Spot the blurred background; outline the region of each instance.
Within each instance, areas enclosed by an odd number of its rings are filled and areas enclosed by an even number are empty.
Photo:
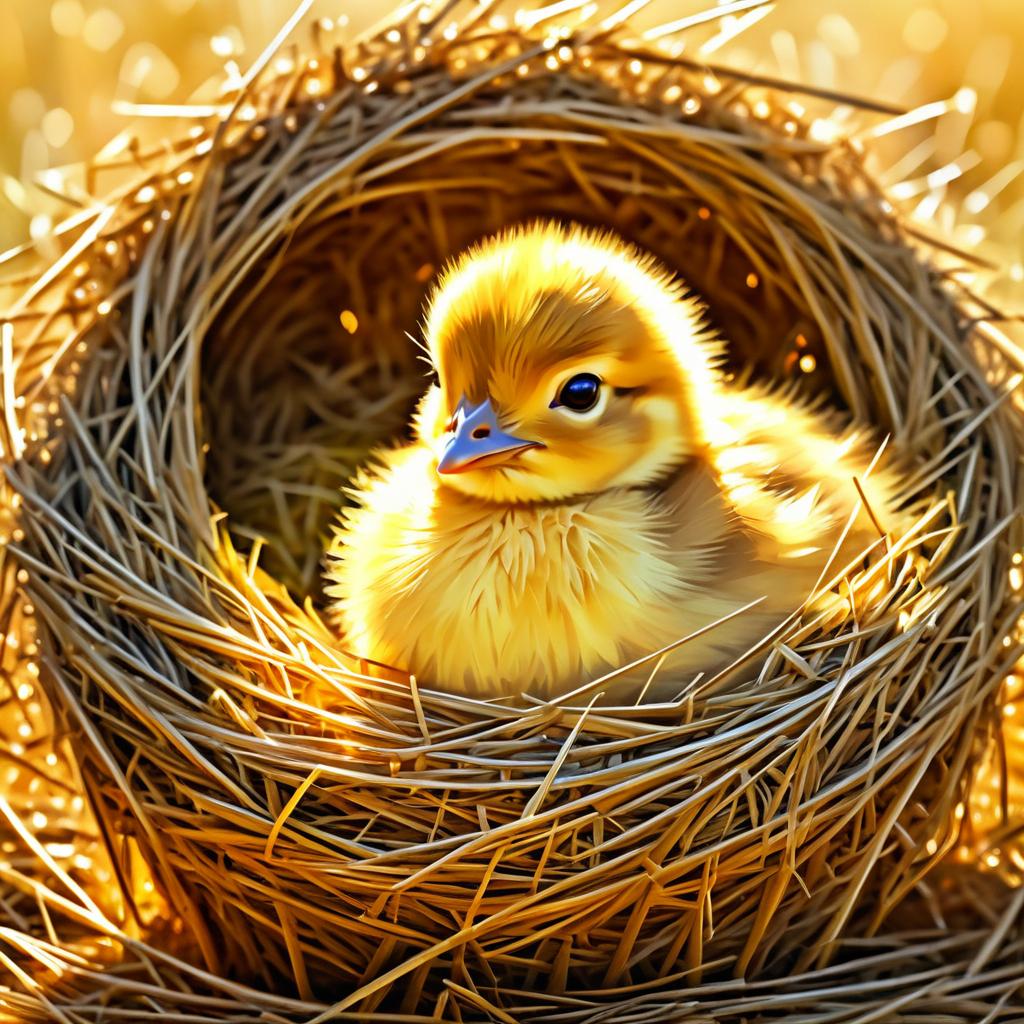
[[[884,99],[910,109],[947,100],[942,117],[887,134],[876,147],[876,170],[897,195],[959,242],[978,248],[999,266],[996,297],[1024,306],[1024,74],[1024,1],[1015,0],[780,0],[772,6],[737,14],[688,38],[688,51],[720,61]],[[60,208],[36,183],[46,169],[77,163],[95,152],[138,117],[132,104],[165,104],[202,96],[223,73],[245,68],[293,10],[295,0],[0,0],[0,250],[45,234]],[[327,20],[344,35],[357,33],[386,14],[391,0],[317,0],[310,17]],[[663,0],[651,3],[639,18],[650,26],[706,8],[711,0]]]

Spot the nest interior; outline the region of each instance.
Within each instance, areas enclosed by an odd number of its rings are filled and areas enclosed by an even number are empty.
[[[713,168],[694,159],[678,182],[664,168],[638,161],[628,147],[618,154],[554,125],[534,141],[530,131],[497,128],[492,139],[450,141],[448,148],[348,197],[332,196],[312,211],[219,301],[224,310],[203,342],[203,413],[209,454],[205,477],[213,501],[226,511],[235,538],[260,538],[269,547],[261,564],[299,597],[319,592],[324,537],[338,511],[340,488],[375,445],[402,437],[414,402],[428,384],[428,375],[409,335],[418,331],[428,287],[454,253],[508,226],[545,218],[611,228],[659,255],[710,301],[710,314],[728,344],[734,370],[752,370],[770,380],[792,380],[800,358],[814,359],[812,394],[825,392],[845,403],[836,390],[822,332],[791,281],[780,279],[770,251],[767,256],[711,210],[729,205],[715,189],[729,190],[729,182],[714,183]],[[589,83],[610,110],[615,97],[599,83]],[[864,405],[857,391],[850,391],[855,405]]]
[[[428,1012],[458,989],[480,1013],[537,1013],[541,996],[615,1002],[722,971],[752,978],[824,965],[845,936],[871,934],[960,840],[960,815],[1001,681],[1021,652],[1009,636],[1019,611],[1007,584],[1020,502],[1021,421],[1002,389],[1015,369],[970,296],[945,277],[872,182],[854,145],[817,142],[779,90],[632,51],[598,33],[550,66],[547,42],[514,29],[429,43],[420,24],[357,53],[359,75],[336,53],[255,86],[227,119],[190,136],[87,231],[51,280],[29,292],[38,316],[18,321],[5,379],[21,401],[3,429],[23,513],[15,558],[28,578],[4,577],[36,607],[49,697],[78,744],[83,783],[127,892],[149,871],[208,968],[349,1010]],[[742,683],[723,693],[695,694],[655,720],[642,708],[589,712],[569,704],[488,705],[425,689],[351,659],[318,616],[320,554],[346,478],[375,445],[399,435],[426,375],[412,342],[426,289],[442,264],[472,240],[539,216],[607,226],[661,257],[705,297],[737,371],[793,379],[879,430],[907,463],[907,499],[929,500],[919,519],[846,581],[846,609],[828,621],[799,621]],[[75,277],[81,259],[95,295]]]

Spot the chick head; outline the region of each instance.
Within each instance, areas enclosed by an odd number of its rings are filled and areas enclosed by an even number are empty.
[[[718,383],[714,366],[717,349],[703,325],[701,308],[665,270],[612,235],[549,224],[539,224],[506,232],[464,253],[442,276],[430,300],[423,330],[439,382],[423,399],[416,422],[421,441],[436,451],[441,482],[468,495],[504,502],[560,500],[617,487],[650,483],[706,448],[713,427]]]

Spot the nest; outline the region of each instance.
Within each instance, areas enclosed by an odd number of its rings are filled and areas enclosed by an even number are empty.
[[[932,894],[944,890],[942,863],[964,838],[963,801],[994,722],[999,685],[1021,653],[1008,574],[1020,534],[1022,415],[1006,398],[1016,359],[983,305],[940,268],[941,247],[924,242],[874,185],[855,144],[828,140],[791,106],[791,88],[627,44],[620,19],[580,21],[560,35],[544,17],[502,22],[456,3],[437,21],[415,17],[352,48],[256,68],[224,111],[156,150],[117,159],[143,167],[101,207],[72,221],[58,262],[30,280],[5,332],[3,426],[14,540],[5,554],[3,608],[35,608],[45,689],[74,755],[128,917],[143,920],[139,893],[148,884],[166,901],[182,961],[117,936],[129,965],[104,997],[146,1015],[186,1004],[198,1019],[360,1019],[399,1013],[449,1020],[770,1019],[797,1005],[838,1007],[852,978],[871,979],[877,1008],[912,999],[936,1012],[971,1012],[981,997],[949,981],[968,973],[1008,996],[1021,940],[1013,917],[948,933]],[[535,216],[605,225],[660,257],[704,296],[736,366],[766,379],[791,378],[887,437],[907,466],[905,494],[923,509],[904,533],[885,537],[840,587],[845,602],[833,617],[797,620],[728,691],[692,694],[672,709],[586,709],[570,701],[478,703],[351,658],[321,619],[320,560],[345,479],[376,444],[400,434],[425,377],[409,339],[434,272],[467,243]],[[77,980],[66,1005],[85,1005],[99,973],[48,946],[45,967],[60,960]],[[913,937],[871,940],[914,893]],[[733,997],[720,977],[748,979]],[[803,97],[827,110],[836,97]]]

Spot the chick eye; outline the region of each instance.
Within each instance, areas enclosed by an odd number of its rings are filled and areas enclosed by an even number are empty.
[[[572,377],[562,386],[555,401],[551,403],[552,407],[561,406],[575,412],[585,412],[590,410],[597,404],[602,383],[600,378],[591,373],[581,373]]]

